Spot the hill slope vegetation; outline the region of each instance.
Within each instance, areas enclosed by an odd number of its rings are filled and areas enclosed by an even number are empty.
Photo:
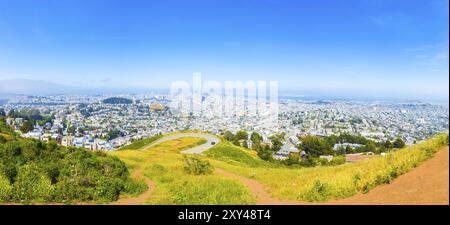
[[[19,203],[36,202],[59,202],[63,203],[84,202],[108,202],[117,200],[121,194],[136,194],[145,190],[147,185],[130,180],[128,170],[124,163],[117,157],[110,156],[103,152],[85,150],[78,148],[68,148],[58,145],[54,142],[45,143],[37,140],[16,138],[4,124],[0,122],[1,139],[0,144],[0,202],[15,202]]]

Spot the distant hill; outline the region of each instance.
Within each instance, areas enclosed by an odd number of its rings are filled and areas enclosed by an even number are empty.
[[[80,92],[78,88],[71,87],[64,85],[54,83],[45,81],[34,80],[20,79],[10,79],[6,80],[0,80],[0,94],[17,95],[42,95],[63,94],[67,94],[71,93]]]
[[[165,94],[169,93],[169,90],[164,88],[133,88],[111,87],[98,87],[86,86],[79,83],[77,84],[66,85],[57,83],[58,81],[52,82],[40,80],[24,79],[0,79],[0,99],[10,96],[23,95],[32,95],[43,96],[65,94],[80,94],[84,95],[89,94],[112,94],[135,93],[144,93]]]
[[[103,100],[103,103],[108,104],[131,104],[134,102],[131,100],[126,98],[116,97],[111,97],[113,98],[108,98]]]

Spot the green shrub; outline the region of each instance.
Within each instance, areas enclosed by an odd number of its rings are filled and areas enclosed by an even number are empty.
[[[316,180],[313,184],[311,188],[306,194],[307,195],[302,197],[305,198],[309,201],[325,201],[329,199],[329,190],[330,188],[328,184],[320,181],[321,180]]]
[[[13,195],[15,200],[20,201],[51,201],[54,196],[54,186],[52,186],[49,178],[45,176],[35,164],[26,164],[20,168],[14,185]]]
[[[122,190],[124,190],[124,181],[118,178],[109,179],[106,177],[100,177],[96,185],[94,195],[95,199],[97,199],[105,201],[117,201]]]
[[[10,184],[9,179],[1,175],[0,176],[0,202],[5,201],[10,201],[12,196],[12,187]]]
[[[194,157],[183,156],[184,166],[184,170],[189,174],[199,175],[210,174],[212,173],[214,169],[212,165],[207,161],[194,156]]]
[[[329,163],[329,165],[333,166],[342,165],[340,164],[345,164],[346,162],[345,156],[334,156],[332,160]]]
[[[3,144],[7,142],[7,140],[4,136],[0,134],[0,144]]]
[[[59,202],[68,203],[90,201],[104,202],[117,200],[121,193],[135,193],[143,189],[142,184],[136,184],[130,179],[128,170],[124,163],[117,157],[110,156],[104,152],[95,152],[77,148],[60,146],[53,142],[46,143],[31,139],[13,138],[9,141],[0,145],[0,179],[1,194],[0,201],[25,202]]]
[[[16,167],[13,162],[7,162],[5,163],[0,163],[0,174],[2,175],[9,180],[10,183],[13,183],[17,174],[17,170]]]
[[[81,181],[86,179],[80,178],[74,178],[64,177],[55,184],[55,201],[57,202],[70,203],[78,201],[90,201],[94,200],[93,192],[94,190],[93,184],[89,184],[89,182]]]
[[[136,196],[144,192],[149,188],[144,181],[136,181],[130,180],[130,181],[125,183],[124,186],[123,192],[129,194],[133,196]]]
[[[311,157],[308,157],[305,159],[300,160],[299,165],[301,165],[303,167],[313,167],[317,165],[316,161],[315,159]]]
[[[361,174],[358,173],[354,175],[352,180],[354,185],[354,186],[358,187],[358,185],[361,179]]]

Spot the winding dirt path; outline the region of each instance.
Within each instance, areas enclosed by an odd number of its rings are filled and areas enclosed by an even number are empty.
[[[154,191],[156,186],[154,182],[145,176],[142,175],[140,170],[135,170],[132,174],[133,178],[143,179],[146,184],[148,188],[145,192],[140,195],[136,197],[124,198],[117,201],[111,203],[111,205],[140,205],[144,204],[145,200],[149,198],[150,196]]]
[[[358,194],[347,199],[344,199],[333,202],[333,204],[351,204],[374,205],[449,205],[449,147],[447,146],[436,153],[434,157],[426,161],[419,166],[413,169],[409,172],[395,179],[392,183],[380,186],[372,190],[366,194]]]
[[[358,194],[346,199],[336,200],[323,203],[315,203],[300,201],[293,201],[274,198],[267,192],[262,184],[255,180],[251,179],[228,172],[221,169],[217,168],[215,172],[222,175],[238,180],[248,187],[256,196],[256,204],[261,205],[302,205],[321,204],[344,205],[435,205],[449,205],[449,147],[447,146],[435,154],[433,158],[424,162],[420,166],[401,176],[396,179],[391,183],[377,187],[366,194]]]
[[[256,204],[259,205],[299,205],[308,204],[308,202],[293,201],[289,200],[284,200],[276,198],[271,197],[269,193],[265,190],[265,188],[262,184],[255,180],[231,173],[221,169],[217,168],[216,167],[215,172],[218,174],[235,179],[239,180],[241,182],[250,189],[251,192],[255,195],[256,199]]]
[[[220,139],[215,136],[210,134],[196,133],[182,133],[180,134],[168,135],[142,148],[147,149],[165,142],[172,140],[174,140],[185,137],[197,137],[206,139],[207,143],[187,149],[181,152],[185,154],[199,154],[211,148],[220,142]],[[150,196],[154,191],[156,186],[154,182],[142,174],[142,170],[138,168],[132,173],[132,177],[144,180],[148,187],[147,191],[136,197],[124,198],[117,201],[111,203],[111,205],[142,205]]]

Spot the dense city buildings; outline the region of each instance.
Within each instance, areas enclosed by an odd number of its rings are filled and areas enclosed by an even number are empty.
[[[392,102],[370,101],[330,100],[309,100],[290,98],[279,98],[279,113],[277,126],[267,126],[258,116],[234,115],[210,115],[204,114],[199,116],[178,114],[171,111],[169,96],[161,94],[129,94],[117,96],[75,96],[63,95],[42,97],[36,96],[25,96],[10,98],[2,107],[8,116],[6,122],[24,137],[46,140],[54,139],[62,145],[81,147],[94,150],[112,150],[117,149],[134,141],[162,133],[189,130],[198,130],[215,134],[221,134],[225,131],[236,132],[242,130],[259,133],[267,143],[269,136],[281,133],[285,134],[285,141],[279,155],[287,154],[291,151],[296,151],[295,147],[299,142],[298,137],[304,135],[324,136],[344,133],[357,134],[376,141],[392,140],[397,137],[402,138],[408,144],[413,144],[426,139],[440,132],[447,131],[449,126],[449,110],[447,106],[437,105],[420,102]],[[34,123],[31,129],[22,129],[28,118],[19,112],[34,112],[48,119]],[[11,112],[16,112],[14,117]],[[352,143],[341,143],[344,145]]]

